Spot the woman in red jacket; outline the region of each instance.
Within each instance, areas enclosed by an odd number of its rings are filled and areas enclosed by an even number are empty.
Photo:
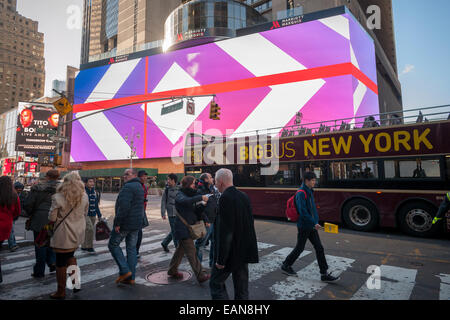
[[[2,176],[0,179],[0,242],[8,239],[12,230],[13,220],[15,217],[19,216],[20,212],[20,202],[18,196],[14,190],[12,182],[10,178],[6,176]],[[2,282],[1,263],[0,265],[0,283]]]

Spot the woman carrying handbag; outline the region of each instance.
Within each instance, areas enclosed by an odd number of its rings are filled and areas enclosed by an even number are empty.
[[[72,265],[72,274],[78,269],[76,259],[74,253],[84,240],[86,224],[86,217],[89,205],[88,197],[78,172],[71,172],[65,176],[63,181],[57,188],[56,193],[52,198],[52,205],[50,211],[49,218],[50,222],[54,222],[53,234],[50,240],[50,245],[56,253],[56,265],[57,291],[49,297],[53,299],[65,299],[65,294],[67,275],[67,268]],[[74,288],[74,293],[80,289]]]
[[[181,182],[182,187],[177,194],[175,202],[175,206],[178,213],[175,220],[175,230],[174,234],[175,238],[178,242],[178,245],[170,263],[170,266],[168,272],[168,276],[179,280],[183,275],[177,271],[184,255],[187,257],[193,271],[199,283],[202,283],[206,281],[211,277],[205,273],[197,256],[193,237],[196,238],[196,232],[200,221],[202,220],[208,223],[207,216],[202,212],[200,217],[195,212],[195,204],[203,200],[207,203],[208,197],[204,195],[197,195],[197,192],[195,188],[195,178],[192,176],[185,176]]]

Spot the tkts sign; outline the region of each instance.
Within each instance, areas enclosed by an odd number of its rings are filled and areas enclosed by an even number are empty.
[[[25,103],[19,103],[19,113],[17,122],[16,145],[15,150],[18,151],[38,153],[50,152],[54,152],[56,147],[55,142],[49,139],[49,133],[40,133],[40,132],[51,129],[56,131],[58,126],[59,119],[59,115],[51,105],[47,106],[27,104]]]

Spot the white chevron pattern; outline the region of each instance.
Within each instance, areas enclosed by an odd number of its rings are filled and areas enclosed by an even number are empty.
[[[248,135],[248,131],[262,130],[273,127],[284,127],[295,115],[321,88],[326,82],[321,79],[273,86],[270,87],[272,90],[235,131],[232,137],[236,137]],[[234,41],[227,41],[219,42],[216,44],[257,77],[262,76],[306,69],[304,66],[258,33],[247,36],[234,39]],[[271,132],[275,135],[278,135],[281,129],[276,132]],[[258,55],[254,56],[253,52],[258,52]]]

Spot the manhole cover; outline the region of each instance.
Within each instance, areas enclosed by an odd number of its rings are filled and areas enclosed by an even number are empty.
[[[183,278],[178,279],[174,279],[174,278],[168,276],[167,271],[168,270],[158,270],[160,271],[155,271],[151,273],[146,276],[146,280],[152,283],[157,284],[164,285],[173,284],[186,281],[190,279],[192,277],[192,273],[188,271],[180,270],[179,273],[183,274]]]

